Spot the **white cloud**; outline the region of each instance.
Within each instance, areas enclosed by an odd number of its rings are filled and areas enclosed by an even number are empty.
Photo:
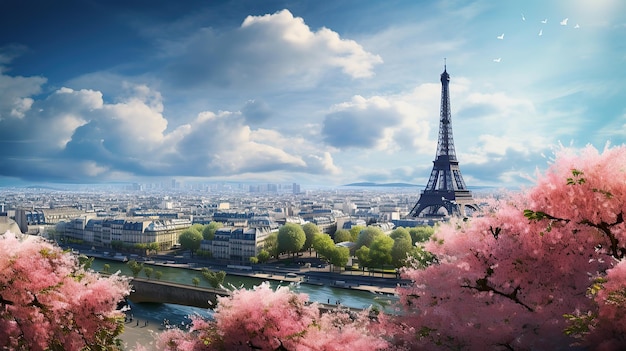
[[[171,42],[165,45],[165,50],[175,61],[168,69],[168,78],[177,85],[186,88],[199,85],[212,84],[224,87],[282,87],[286,81],[292,89],[298,86],[311,86],[323,76],[337,69],[352,78],[364,78],[372,76],[374,66],[383,62],[380,57],[367,51],[355,41],[342,38],[335,32],[325,27],[313,32],[305,23],[302,18],[293,16],[287,9],[276,13],[260,16],[248,16],[237,30],[226,32],[218,32],[206,28],[199,31],[184,42]]]
[[[41,92],[42,85],[46,83],[46,79],[42,77],[33,77],[11,76],[4,74],[4,68],[0,65],[0,120],[11,118],[23,118],[25,113],[31,108],[33,101],[32,96]],[[1,55],[0,56],[0,64],[2,62]]]

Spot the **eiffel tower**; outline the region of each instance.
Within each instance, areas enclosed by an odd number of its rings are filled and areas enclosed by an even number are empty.
[[[449,216],[466,216],[466,207],[476,211],[478,210],[471,193],[467,188],[461,173],[454,146],[451,119],[449,91],[449,84],[450,78],[444,63],[444,71],[441,75],[442,90],[438,144],[436,157],[427,186],[411,211],[410,216],[416,217],[421,216],[444,216],[439,209],[444,208]]]

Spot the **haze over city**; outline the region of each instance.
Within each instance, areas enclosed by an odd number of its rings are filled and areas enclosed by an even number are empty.
[[[536,169],[545,169],[560,143],[578,148],[591,143],[597,148],[626,143],[625,71],[626,3],[618,0],[498,1],[387,1],[383,2],[251,1],[65,1],[61,2],[8,0],[0,9],[0,184],[140,182],[175,178],[179,180],[288,182],[329,185],[361,182],[426,184],[437,146],[441,86],[439,79],[445,60],[451,79],[450,90],[455,146],[462,173],[468,186],[516,187],[530,184]]]

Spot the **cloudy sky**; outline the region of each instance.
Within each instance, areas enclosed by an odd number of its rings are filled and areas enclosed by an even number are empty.
[[[558,145],[581,147],[591,143],[598,148],[626,143],[626,2],[620,0],[390,1],[274,1],[238,0],[229,1],[3,0],[0,15],[0,184],[56,183],[150,182],[162,179],[224,181],[295,182],[303,184],[339,185],[356,181],[426,183],[436,152],[441,90],[440,80],[445,58],[449,75],[454,139],[461,170],[467,185],[513,187],[529,183],[537,169],[545,169]]]

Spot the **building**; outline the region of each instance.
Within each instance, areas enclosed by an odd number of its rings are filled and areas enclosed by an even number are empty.
[[[189,219],[180,219],[174,218],[156,219],[134,218],[135,219],[97,218],[89,219],[85,217],[82,217],[73,219],[62,226],[63,235],[66,238],[101,247],[124,246],[137,246],[137,244],[150,244],[154,243],[158,244],[159,250],[166,250],[178,243],[178,239],[181,233],[193,225]]]
[[[214,240],[203,240],[200,249],[206,251],[211,252],[212,258],[225,260],[241,264],[245,264],[249,263],[249,259],[258,255],[263,246],[265,239],[273,232],[278,230],[267,226],[250,228],[234,227],[227,227],[216,229]]]
[[[35,208],[29,209],[19,208],[15,210],[15,221],[18,225],[22,233],[29,233],[29,226],[33,227],[37,227],[45,225],[55,225],[63,221],[67,221],[88,214],[84,210],[72,207],[61,207],[59,208]]]

